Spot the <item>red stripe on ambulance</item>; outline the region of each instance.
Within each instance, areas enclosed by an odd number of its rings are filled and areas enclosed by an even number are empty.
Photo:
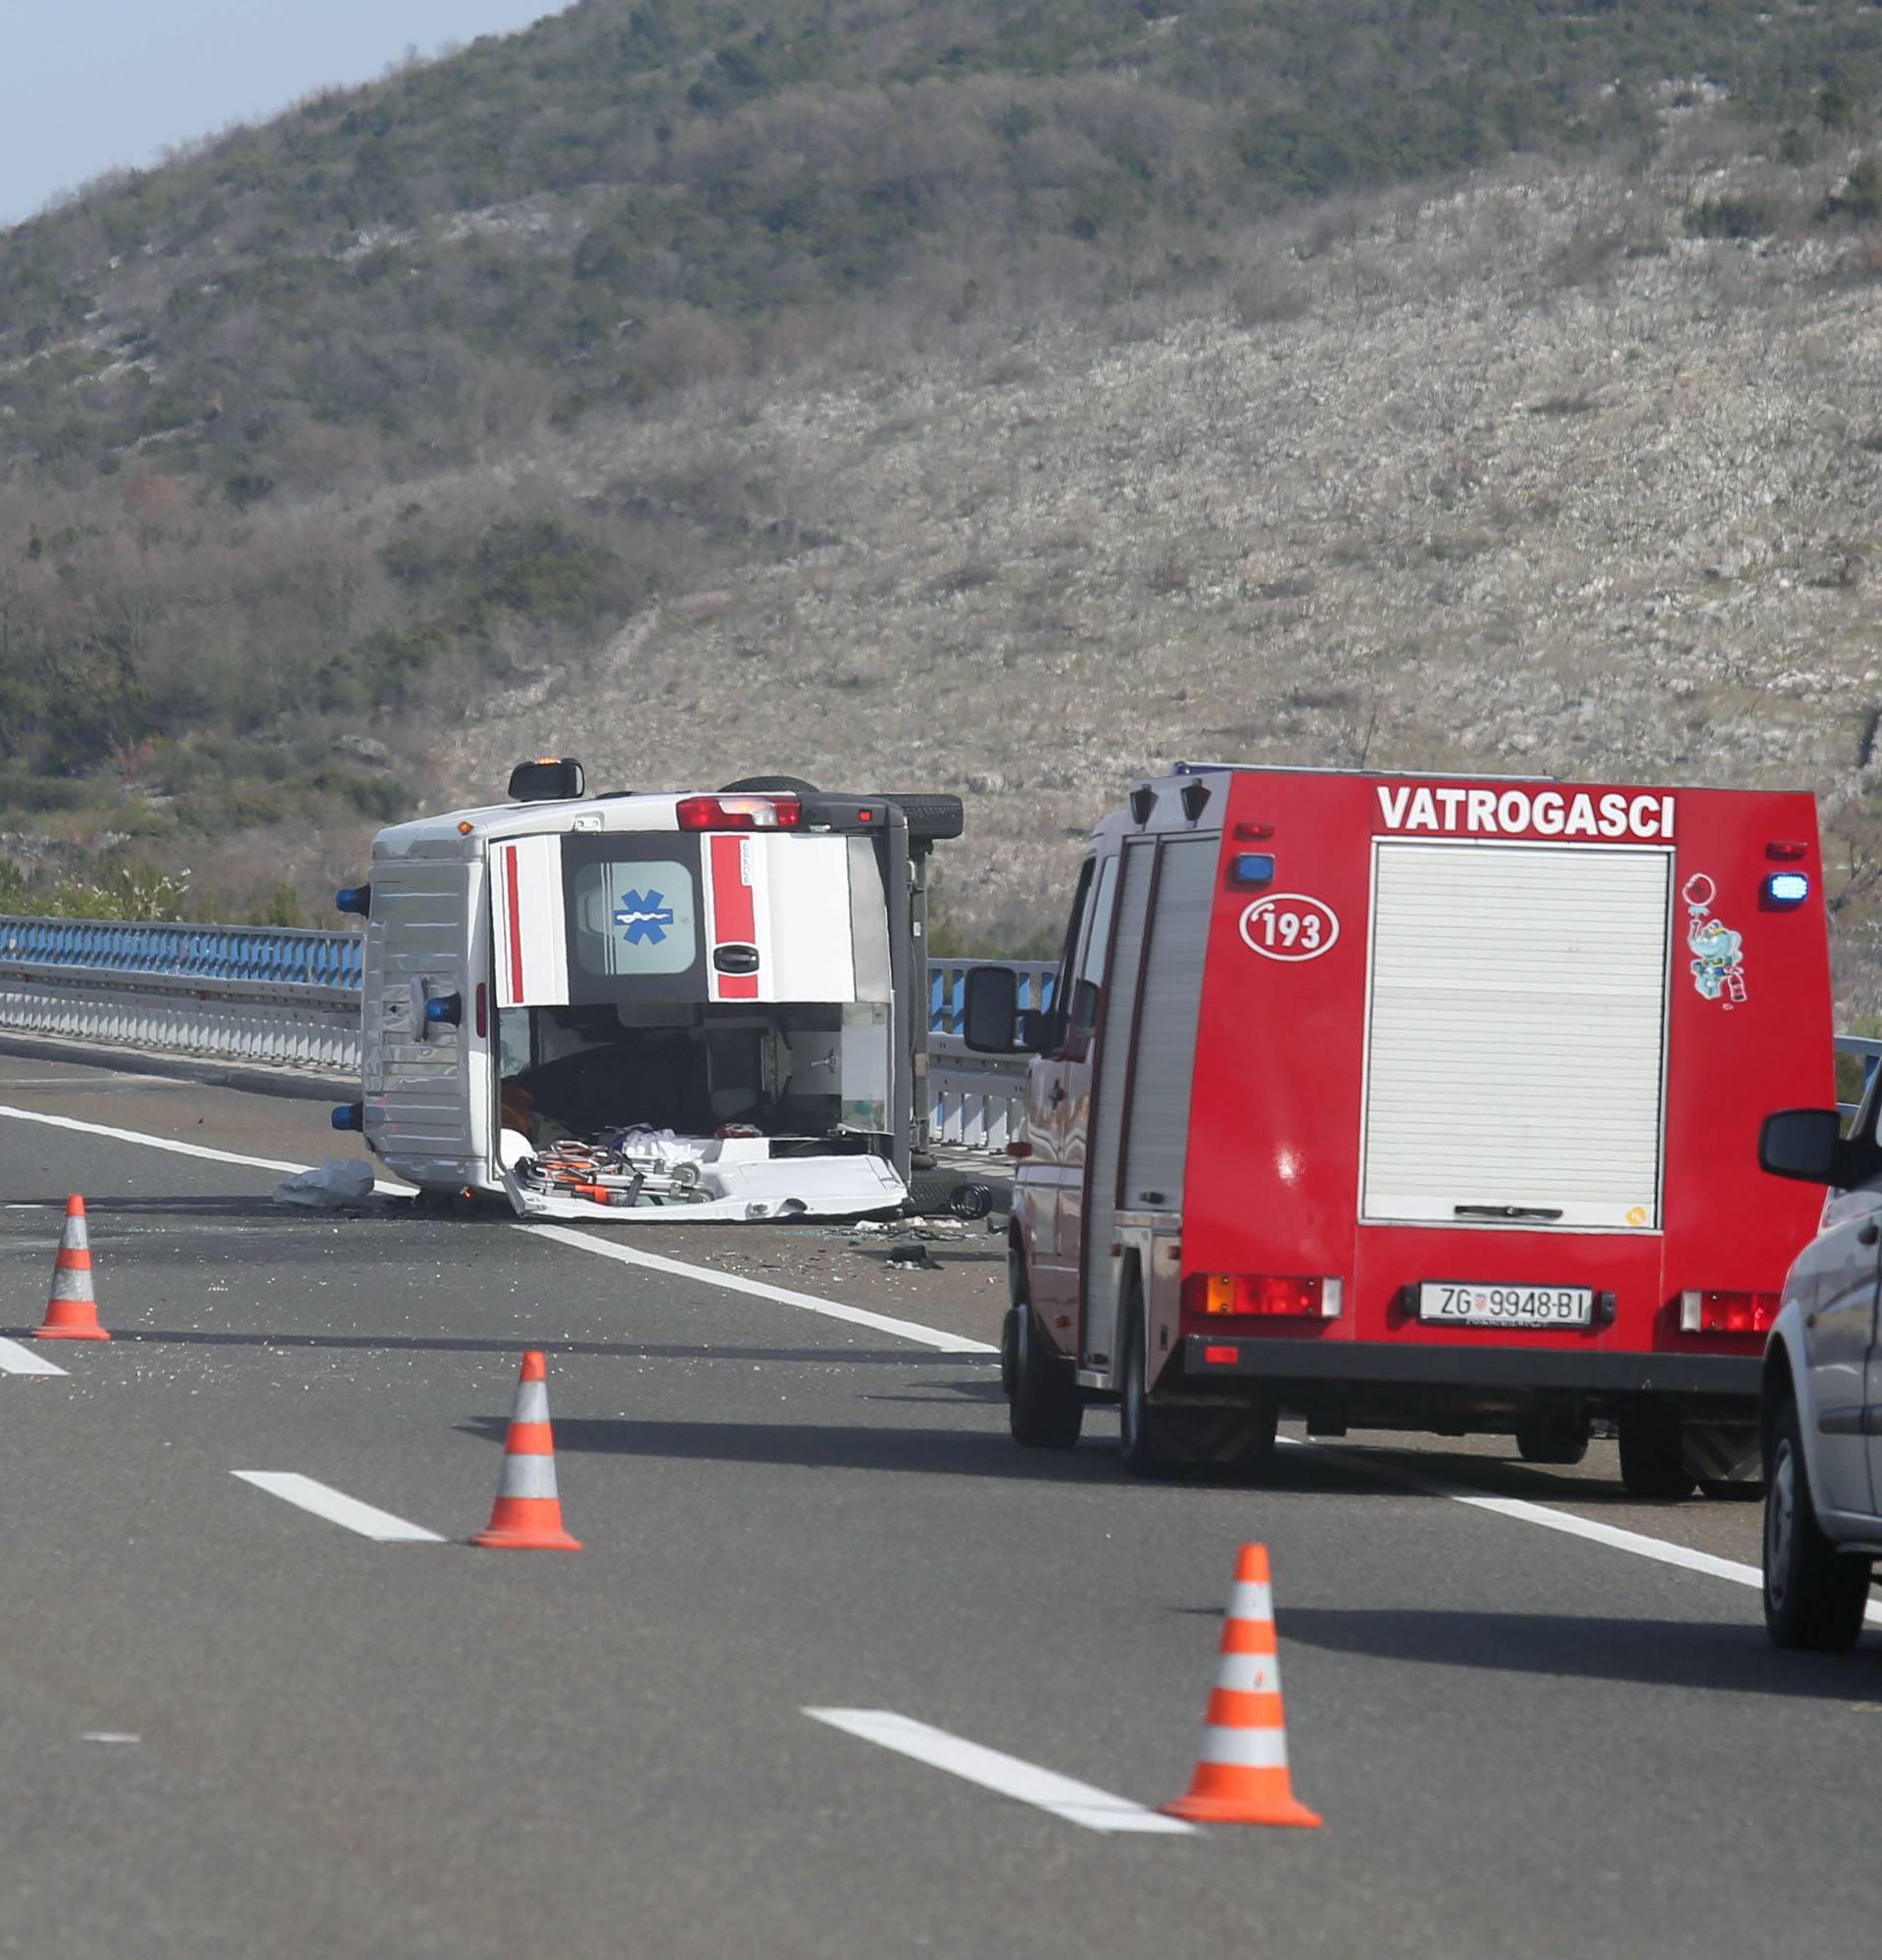
[[[746,840],[736,835],[716,834],[708,839],[714,916],[715,954],[720,946],[757,946],[756,906],[744,848]],[[758,974],[731,974],[718,971],[716,965],[710,979],[715,998],[722,1000],[757,1000],[760,990]]]

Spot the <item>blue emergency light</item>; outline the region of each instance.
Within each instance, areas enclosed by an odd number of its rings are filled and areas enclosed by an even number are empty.
[[[423,1007],[424,1019],[431,1024],[459,1025],[462,1021],[463,1003],[460,994],[443,995],[426,998]]]
[[[1771,906],[1781,907],[1793,907],[1804,904],[1809,893],[1809,879],[1807,873],[1796,871],[1780,871],[1769,874],[1764,881],[1764,897]]]
[[[1231,876],[1233,883],[1244,886],[1259,886],[1272,883],[1276,861],[1271,854],[1237,854],[1232,861]]]

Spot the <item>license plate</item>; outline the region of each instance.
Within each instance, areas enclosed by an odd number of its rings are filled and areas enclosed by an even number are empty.
[[[1503,1284],[1425,1282],[1418,1289],[1418,1316],[1421,1321],[1479,1326],[1525,1328],[1587,1327],[1592,1321],[1593,1294],[1592,1288],[1524,1286]]]

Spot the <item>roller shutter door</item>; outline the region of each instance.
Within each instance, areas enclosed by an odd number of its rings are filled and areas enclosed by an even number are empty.
[[[1081,1351],[1087,1362],[1097,1364],[1111,1355],[1114,1328],[1114,1262],[1110,1257],[1131,1045],[1155,854],[1154,842],[1126,842],[1099,1030],[1087,1170],[1088,1194],[1083,1245],[1083,1304]]]
[[[1203,835],[1165,841],[1156,889],[1149,954],[1145,968],[1128,1114],[1123,1207],[1176,1210],[1182,1198],[1200,999],[1220,839]]]
[[[1631,848],[1379,842],[1375,846],[1362,1214],[1372,1221],[1658,1230],[1659,1223],[1671,854]]]

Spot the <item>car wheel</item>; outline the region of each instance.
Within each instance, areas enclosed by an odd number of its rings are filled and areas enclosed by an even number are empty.
[[[1657,1405],[1623,1411],[1616,1422],[1621,1484],[1632,1496],[1651,1499],[1680,1499],[1692,1494],[1696,1481],[1684,1462],[1681,1418],[1676,1410]]]
[[[1084,1401],[1071,1369],[1050,1352],[1023,1289],[1015,1302],[1014,1357],[1009,1414],[1011,1435],[1024,1447],[1067,1449],[1075,1446],[1082,1428]]]
[[[1778,1647],[1839,1652],[1853,1646],[1861,1630],[1869,1590],[1869,1561],[1839,1553],[1816,1520],[1795,1400],[1787,1396],[1779,1406],[1772,1428],[1766,1476],[1763,1546],[1763,1600],[1767,1632]]]

